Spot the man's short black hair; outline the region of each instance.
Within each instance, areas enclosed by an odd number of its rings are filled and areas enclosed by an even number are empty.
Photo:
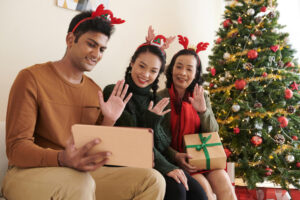
[[[74,32],[73,32],[76,38],[75,37],[75,42],[77,42],[80,36],[85,33],[89,31],[98,32],[100,32],[107,36],[109,39],[112,34],[114,30],[114,28],[111,24],[110,21],[102,17],[96,17],[92,19],[89,19],[79,24],[79,25],[75,30]],[[85,11],[75,16],[71,21],[69,27],[68,32],[72,32],[73,28],[83,19],[90,17],[91,17],[92,13],[92,11]]]

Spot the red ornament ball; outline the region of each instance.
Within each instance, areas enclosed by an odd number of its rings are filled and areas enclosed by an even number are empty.
[[[235,82],[235,88],[238,90],[243,90],[245,88],[246,84],[247,84],[245,80],[241,79],[237,80]]]
[[[225,148],[224,149],[226,156],[227,157],[229,157],[232,153],[229,149]]]
[[[267,72],[263,72],[262,76],[265,77],[267,77],[268,73],[267,75]]]
[[[286,117],[282,116],[279,116],[281,117],[277,117],[279,118],[277,119],[280,124],[280,127],[284,128],[285,127],[288,125],[288,121]]]
[[[298,139],[298,137],[296,136],[292,136],[292,139],[295,141],[299,140]]]
[[[211,68],[211,72],[212,76],[215,76],[216,72],[216,69],[215,68]]]
[[[239,16],[237,20],[238,23],[241,24],[242,24],[242,17]]]
[[[293,93],[292,90],[291,90],[287,88],[285,91],[285,99],[291,99],[293,97]]]
[[[286,65],[284,66],[289,67],[294,67],[295,66],[293,62],[288,62],[284,64]]]
[[[256,50],[252,49],[253,50],[249,50],[247,55],[248,59],[253,60],[257,58],[258,56],[258,54]]]
[[[272,175],[273,170],[270,168],[268,167],[264,170],[266,170],[265,175],[268,176]]]
[[[237,127],[233,129],[233,131],[235,134],[239,134],[240,133],[240,129]]]
[[[297,162],[296,165],[296,167],[300,168],[300,162]]]
[[[259,146],[262,142],[262,138],[258,136],[253,136],[251,139],[251,143],[255,145],[255,146]]]
[[[228,28],[232,23],[231,19],[226,19],[223,23],[224,28]]]
[[[216,41],[216,44],[220,44],[222,42],[222,38],[218,38]]]
[[[264,6],[262,6],[260,9],[261,12],[264,12],[268,9]]]
[[[214,86],[214,83],[210,83],[209,86],[211,88],[215,87]]]

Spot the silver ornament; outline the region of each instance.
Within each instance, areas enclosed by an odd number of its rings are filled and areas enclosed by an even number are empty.
[[[225,54],[224,52],[223,58],[226,60],[230,58],[230,55],[227,51]]]
[[[226,81],[225,80],[225,77],[220,77],[219,81],[222,82]]]
[[[263,132],[259,131],[254,134],[257,136],[262,137],[262,133]]]
[[[232,74],[231,76],[230,72],[226,71],[225,73],[225,77],[228,79],[232,78]]]
[[[292,155],[289,154],[285,156],[286,161],[289,163],[290,163],[294,162],[295,158],[293,155]]]
[[[238,112],[240,110],[240,106],[238,104],[234,104],[232,105],[232,109],[234,112]]]
[[[250,119],[251,118],[247,117],[242,120],[248,123]]]
[[[251,8],[247,10],[247,14],[250,15],[254,15],[255,14],[255,10],[252,8]]]
[[[272,131],[273,127],[272,126],[268,126],[268,133],[270,133]]]
[[[259,130],[262,130],[263,126],[263,123],[261,122],[256,122],[255,124],[255,128]]]

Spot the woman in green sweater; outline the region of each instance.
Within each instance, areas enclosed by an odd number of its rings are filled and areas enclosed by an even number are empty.
[[[158,88],[158,77],[164,70],[166,59],[164,50],[153,43],[161,40],[162,38],[154,38],[138,47],[131,59],[130,63],[126,70],[125,81],[129,86],[128,93],[132,93],[132,96],[120,118],[116,122],[115,126],[122,126],[139,127],[152,128],[154,132],[154,168],[156,169],[164,175],[166,182],[166,192],[165,199],[175,200],[198,199],[207,199],[206,195],[199,183],[188,174],[178,167],[170,162],[169,162],[165,153],[170,145],[170,141],[160,125],[163,115],[171,110],[164,111],[164,109],[169,102],[168,98],[161,99],[156,96],[156,92]],[[104,98],[106,101],[112,92],[114,85],[109,85],[103,90]]]
[[[187,38],[182,39],[183,37],[179,35],[179,42],[183,45],[185,49],[181,50],[173,56],[172,60],[166,71],[166,88],[158,93],[161,97],[170,98],[170,105],[166,108],[172,111],[165,115],[162,125],[166,133],[171,139],[171,147],[169,148],[171,160],[183,169],[188,172],[201,184],[210,200],[214,199],[214,192],[216,195],[218,200],[234,200],[236,197],[228,175],[225,170],[218,169],[216,170],[204,171],[198,172],[195,167],[187,163],[187,159],[192,157],[185,153],[183,142],[183,136],[187,134],[211,132],[217,132],[219,128],[211,107],[208,95],[204,91],[201,85],[203,81],[201,75],[202,68],[201,63],[196,50],[187,48],[188,42]],[[197,45],[202,50],[207,49],[205,47]]]

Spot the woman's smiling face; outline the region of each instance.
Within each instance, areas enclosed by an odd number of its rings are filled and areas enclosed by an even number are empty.
[[[160,69],[162,65],[161,61],[160,61],[159,57],[154,54],[149,52],[145,52],[140,54],[135,61],[136,62],[131,63],[132,70],[131,71],[131,75],[132,79],[137,86],[141,88],[144,88],[148,86],[154,82],[159,74]]]
[[[187,89],[194,79],[196,74],[196,68],[197,62],[194,56],[192,55],[181,55],[180,57],[179,55],[175,62],[172,73],[172,77],[174,86],[176,89]]]

